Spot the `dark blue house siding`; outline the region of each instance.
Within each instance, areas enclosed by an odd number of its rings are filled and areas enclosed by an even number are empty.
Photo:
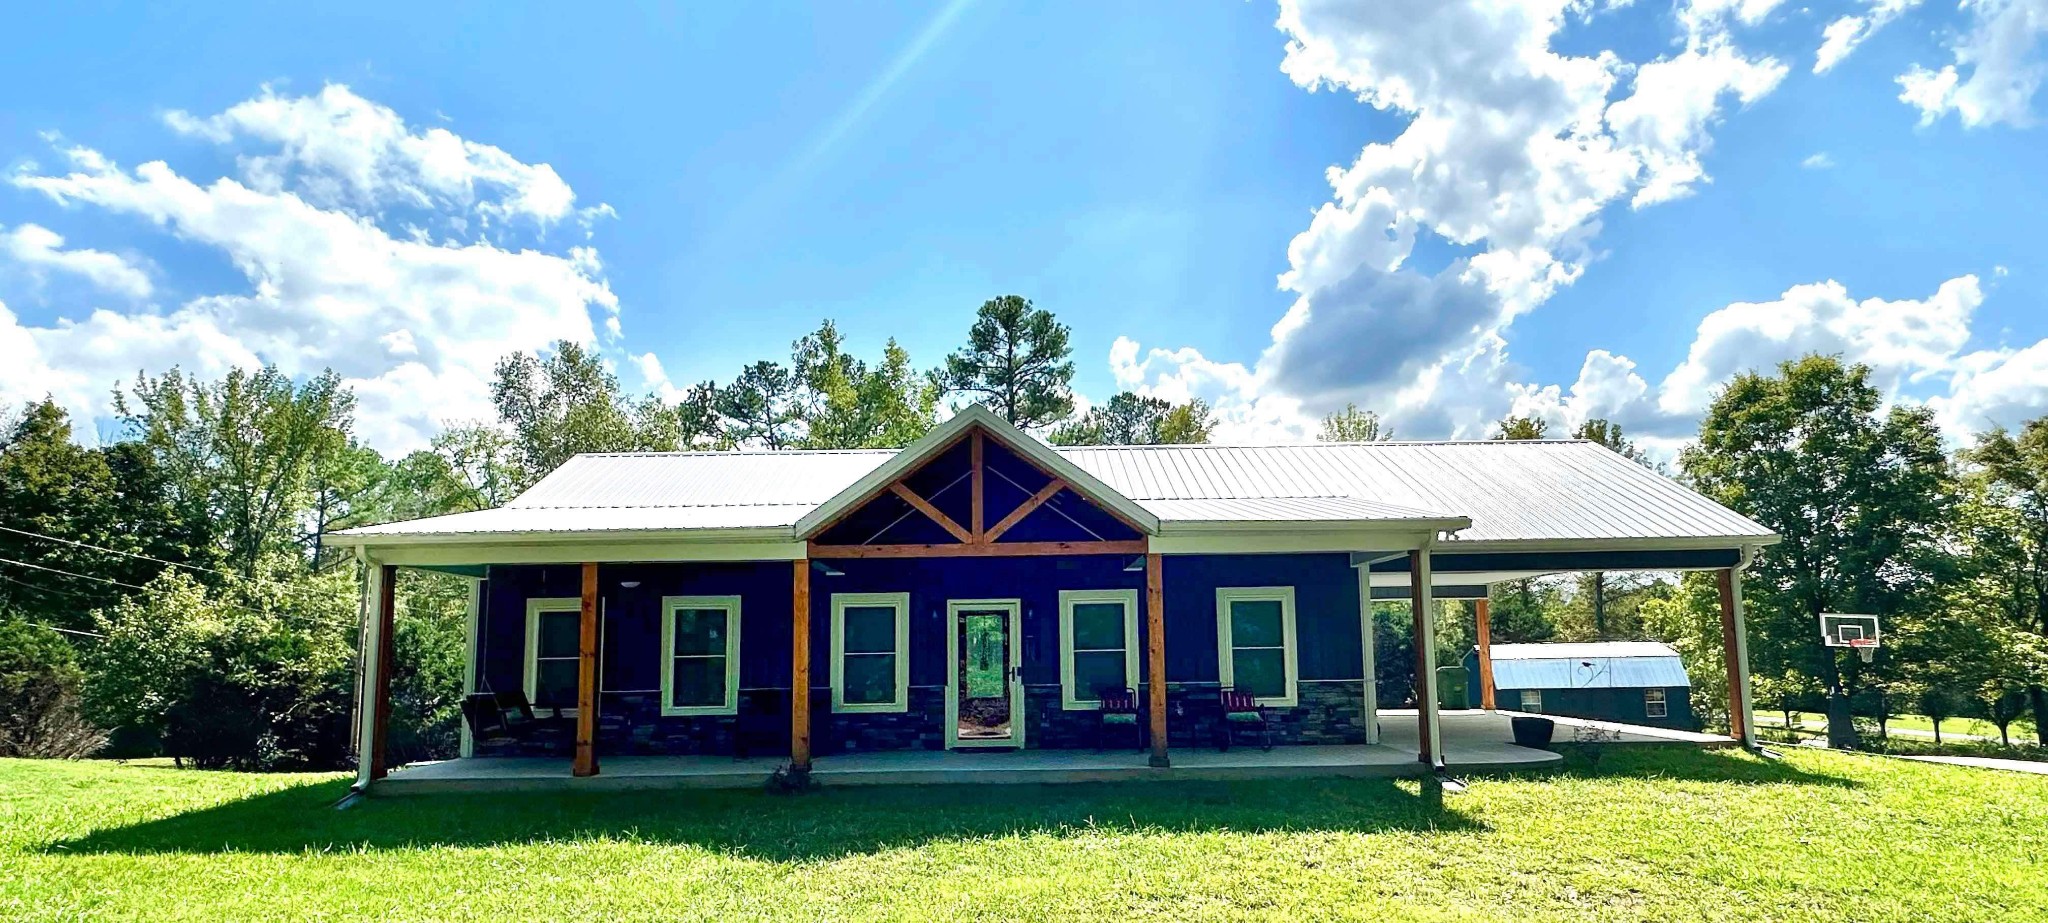
[[[1131,555],[833,560],[838,576],[812,570],[812,731],[817,752],[944,747],[947,607],[951,599],[1019,599],[1022,612],[1021,654],[1027,746],[1093,747],[1098,723],[1093,713],[1060,708],[1058,597],[1060,590],[1131,589],[1139,595],[1139,649],[1144,649],[1143,571],[1127,571]],[[772,562],[601,565],[599,572],[604,632],[601,661],[600,752],[731,753],[743,741],[751,752],[787,752],[792,563]],[[1163,560],[1171,745],[1207,746],[1219,730],[1212,704],[1217,681],[1215,590],[1220,587],[1293,586],[1296,598],[1300,706],[1272,711],[1276,742],[1361,743],[1366,739],[1361,700],[1363,668],[1356,575],[1344,554],[1168,556]],[[738,595],[743,600],[740,657],[741,716],[660,717],[660,598],[673,595]],[[833,593],[905,592],[910,595],[909,710],[900,714],[833,714],[830,705],[830,612]],[[479,632],[478,689],[517,691],[524,685],[526,600],[535,597],[574,597],[580,593],[580,568],[572,566],[492,566],[485,585]]]

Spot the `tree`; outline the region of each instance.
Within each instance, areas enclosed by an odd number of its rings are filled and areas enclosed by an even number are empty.
[[[1206,443],[1214,423],[1207,403],[1196,398],[1177,406],[1163,399],[1125,391],[1114,395],[1100,407],[1093,408],[1080,419],[1063,424],[1053,430],[1049,441],[1061,445],[1141,445]]]
[[[1317,440],[1327,442],[1373,442],[1390,440],[1394,437],[1392,430],[1384,426],[1378,414],[1373,411],[1360,409],[1355,403],[1347,403],[1344,409],[1330,414],[1322,418]]]
[[[1522,440],[1540,440],[1546,438],[1548,423],[1544,418],[1532,416],[1515,416],[1511,415],[1498,422],[1496,432],[1491,438],[1495,440],[1517,441]]]
[[[725,424],[725,439],[734,444],[756,444],[771,450],[778,450],[795,446],[802,439],[803,410],[797,405],[798,381],[786,366],[770,361],[761,361],[745,367],[731,385],[716,390],[715,405]]]
[[[139,375],[130,394],[115,393],[116,413],[161,468],[182,518],[209,517],[217,527],[223,564],[238,573],[251,576],[265,556],[283,552],[301,555],[298,517],[309,508],[312,475],[346,447],[355,400],[330,370],[297,385],[272,366],[252,372],[236,368],[217,382],[202,382],[174,369],[155,379]]]
[[[103,545],[120,541],[120,526],[109,504],[114,488],[113,475],[103,455],[74,444],[68,414],[54,402],[46,400],[28,406],[0,436],[0,530],[0,557],[30,566],[0,565],[0,605],[39,621],[75,630],[87,627],[75,601],[80,596],[97,596],[105,585],[96,581],[71,577],[53,571],[91,574],[111,556],[65,542]]]
[[[2048,416],[2025,422],[2016,436],[2001,427],[1981,435],[1976,445],[1964,458],[1975,466],[1968,479],[1983,490],[1985,501],[2001,512],[2000,526],[1978,543],[1981,581],[1987,599],[1995,599],[2008,625],[2024,635],[2024,648],[2034,656],[2021,656],[2024,689],[2030,705],[2039,742],[2048,747],[2048,668],[2039,652],[2048,649]]]
[[[1898,627],[1924,613],[1936,599],[1930,591],[1947,568],[1943,543],[1953,505],[1951,470],[1930,412],[1922,407],[1896,406],[1880,414],[1884,396],[1869,383],[1869,368],[1821,355],[1781,363],[1773,376],[1749,372],[1735,377],[1715,399],[1702,423],[1699,442],[1682,453],[1681,465],[1697,490],[1776,531],[1782,541],[1760,552],[1748,571],[1750,648],[1756,672],[1773,675],[1796,671],[1822,680],[1832,693],[1853,692],[1863,671],[1859,662],[1849,662],[1846,678],[1832,650],[1820,644],[1817,625],[1822,612],[1874,612]]]
[[[1029,300],[1008,294],[985,302],[979,309],[965,348],[948,356],[938,382],[948,392],[972,395],[988,403],[993,411],[1015,426],[1030,429],[1046,427],[1070,415],[1074,407],[1070,387],[1074,367],[1070,359],[1069,332],[1049,311],[1035,308]]]
[[[799,393],[796,402],[804,433],[801,444],[809,448],[899,448],[922,436],[935,423],[938,387],[911,367],[908,353],[892,338],[885,344],[882,361],[874,367],[844,351],[844,340],[829,319],[815,332],[794,343],[792,362]]]
[[[1574,432],[1574,438],[1591,441],[1647,467],[1651,467],[1647,457],[1633,442],[1625,437],[1621,426],[1605,419],[1594,418],[1584,421]],[[1540,424],[1537,429],[1539,439],[1543,428]]]
[[[310,481],[311,507],[309,514],[307,542],[310,549],[309,561],[316,568],[323,563],[326,535],[331,531],[383,521],[381,514],[388,500],[386,489],[393,473],[379,452],[350,440],[346,446],[320,459],[311,472]]]
[[[668,451],[698,435],[684,425],[703,421],[689,420],[651,395],[632,401],[623,394],[618,381],[598,355],[571,341],[558,341],[546,357],[515,352],[497,363],[491,395],[501,423],[509,434],[515,490],[523,490],[577,454],[593,452]]]

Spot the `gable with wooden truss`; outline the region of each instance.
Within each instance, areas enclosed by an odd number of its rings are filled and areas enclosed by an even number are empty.
[[[1145,553],[1147,535],[1157,531],[1158,522],[1144,509],[1053,453],[1049,448],[978,406],[969,408],[821,507],[797,525],[812,558],[917,557]]]

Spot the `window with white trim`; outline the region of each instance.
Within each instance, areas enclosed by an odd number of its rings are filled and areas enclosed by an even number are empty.
[[[1668,716],[1668,707],[1666,690],[1662,688],[1649,688],[1644,690],[1645,710],[1646,717],[1653,718],[1664,718]]]
[[[1216,590],[1219,673],[1221,685],[1252,693],[1259,704],[1286,707],[1297,705],[1297,660],[1295,596],[1294,587],[1229,587]]]
[[[832,656],[830,666],[833,711],[845,713],[907,712],[909,609],[909,593],[840,593],[832,595]]]
[[[579,693],[581,597],[551,597],[527,599],[523,690],[529,703],[536,708],[561,710],[564,715],[575,714]]]
[[[672,716],[737,714],[741,604],[739,596],[663,596],[661,700],[663,715]]]
[[[1092,710],[1101,708],[1099,690],[1104,687],[1139,687],[1139,666],[1137,621],[1137,591],[1133,589],[1112,590],[1062,590],[1059,595],[1062,707],[1067,710]]]
[[[1541,713],[1543,709],[1542,690],[1529,689],[1520,691],[1520,711],[1531,713]]]

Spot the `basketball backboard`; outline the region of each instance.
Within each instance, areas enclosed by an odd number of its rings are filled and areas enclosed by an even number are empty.
[[[1878,616],[1873,615],[1824,613],[1819,617],[1824,645],[1831,647],[1850,647],[1864,663],[1871,663],[1881,640]]]

